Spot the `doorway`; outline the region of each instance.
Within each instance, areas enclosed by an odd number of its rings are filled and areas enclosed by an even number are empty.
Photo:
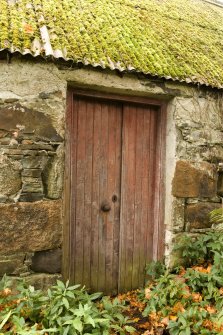
[[[145,277],[144,270],[147,263],[162,256],[163,251],[162,184],[162,168],[164,132],[163,109],[162,103],[135,98],[128,100],[123,97],[78,91],[70,91],[68,101],[68,115],[67,119],[68,139],[65,198],[64,261],[64,276],[72,282],[81,284],[93,291],[102,291],[106,294],[112,294],[136,288],[143,285]]]

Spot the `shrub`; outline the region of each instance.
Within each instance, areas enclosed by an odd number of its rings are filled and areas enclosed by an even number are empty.
[[[151,322],[155,329],[159,326],[168,329],[170,335],[191,335],[198,334],[211,335],[216,334],[223,335],[223,314],[222,310],[223,306],[223,235],[219,236],[219,232],[212,232],[198,237],[192,241],[187,237],[182,240],[182,244],[177,246],[177,250],[182,250],[183,257],[187,259],[187,265],[188,266],[164,271],[159,278],[154,278],[152,284],[150,281],[145,289],[144,300],[146,307],[144,311],[144,316],[149,316]]]
[[[57,281],[57,285],[54,286],[45,293],[40,290],[36,290],[31,286],[26,286],[25,282],[20,282],[16,288],[16,292],[12,293],[10,281],[5,276],[0,282],[0,334],[15,335],[13,334],[24,335],[43,335],[51,333],[61,335],[79,335],[83,334],[88,335],[92,334],[99,335],[108,335],[112,332],[118,334],[125,334],[134,330],[132,327],[128,326],[128,321],[121,313],[124,307],[116,298],[113,302],[107,297],[101,298],[101,293],[88,294],[86,290],[78,285],[70,286],[68,282],[65,284],[61,281]]]
[[[192,238],[188,235],[183,236],[180,241],[179,244],[175,245],[174,250],[179,252],[179,254],[183,257],[185,262],[185,266],[191,266],[197,264],[203,264],[209,262],[213,262],[215,254],[223,254],[223,234],[216,232],[211,232],[201,235],[196,238]]]

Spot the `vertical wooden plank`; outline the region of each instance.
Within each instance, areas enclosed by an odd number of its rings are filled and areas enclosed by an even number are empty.
[[[120,199],[120,162],[121,140],[121,118],[120,107],[118,111],[117,104],[109,104],[108,109],[108,154],[107,158],[108,162],[108,175],[107,184],[108,200],[111,206],[111,210],[107,214],[106,229],[106,234],[105,265],[106,269],[105,276],[106,288],[105,293],[117,293],[117,269],[118,265],[117,258],[118,252],[117,248],[118,244],[116,242],[119,238],[119,225],[120,219],[119,215]],[[113,200],[113,196],[117,196],[117,200]]]
[[[101,103],[101,132],[100,155],[100,172],[99,185],[100,189],[99,204],[100,211],[99,222],[99,237],[98,244],[99,248],[98,271],[98,290],[100,291],[105,288],[105,273],[106,269],[105,266],[106,244],[106,228],[108,217],[108,212],[104,212],[101,210],[101,206],[104,201],[109,202],[107,185],[108,175],[108,161],[107,157],[108,151],[108,107],[105,103]]]
[[[94,117],[93,124],[93,158],[92,181],[92,211],[91,218],[92,222],[91,235],[91,289],[94,291],[98,291],[98,271],[99,249],[99,222],[100,200],[100,154],[101,132],[101,106],[99,103],[95,103],[91,106],[93,106]]]
[[[107,176],[108,174],[107,183],[108,201],[112,209],[107,213],[107,217],[105,229],[106,248],[105,249],[105,276],[106,290],[103,290],[105,294],[113,290],[113,281],[112,283],[113,275],[113,245],[114,223],[114,207],[112,201],[112,193],[115,192],[114,186],[115,174],[114,167],[115,169],[115,152],[116,154],[115,141],[116,129],[114,129],[115,124],[115,119],[114,106],[110,104],[108,106],[108,146],[107,169]]]
[[[143,129],[142,127],[143,137],[142,143],[143,147],[143,157],[142,164],[143,168],[142,185],[142,219],[141,223],[140,228],[142,239],[142,244],[139,255],[140,259],[139,282],[142,286],[144,279],[144,274],[146,262],[147,248],[147,236],[151,233],[147,223],[150,219],[149,212],[149,199],[150,195],[149,190],[149,186],[152,181],[150,179],[150,171],[149,167],[150,161],[149,157],[150,153],[150,115],[149,111],[141,108],[143,115]]]
[[[116,118],[116,122],[113,124],[116,130],[115,143],[116,152],[115,153],[115,166],[114,170],[115,178],[115,191],[114,195],[118,196],[117,197],[117,201],[113,203],[114,213],[114,218],[113,241],[113,272],[112,276],[113,286],[112,294],[116,294],[118,290],[119,268],[119,257],[120,235],[120,217],[121,195],[121,170],[122,148],[122,120],[123,122],[122,106],[116,105],[114,109],[115,114]]]
[[[71,172],[71,164],[72,156],[71,149],[72,151],[71,141],[73,130],[72,113],[73,115],[73,95],[72,91],[68,90],[67,95],[67,102],[66,125],[66,130],[65,135],[66,133],[65,150],[66,153],[65,158],[65,162],[64,185],[63,208],[63,212],[62,214],[64,238],[63,253],[62,271],[64,282],[70,278],[71,250],[70,245],[70,241],[71,219],[70,221],[71,203],[70,205],[71,197],[70,191],[71,187],[71,180],[70,176]]]
[[[126,192],[125,171],[125,167],[124,162],[129,160],[128,159],[128,151],[126,150],[127,142],[127,126],[126,128],[127,120],[127,115],[124,114],[124,107],[123,105],[122,116],[122,141],[121,164],[121,196],[120,219],[120,226],[119,249],[119,261],[118,284],[118,291],[121,292],[125,291],[125,283],[126,261],[126,243],[125,239],[126,235],[126,219],[125,215],[126,215],[125,209],[126,197]]]
[[[78,109],[78,101],[72,97],[73,101],[73,108],[71,118],[71,134],[70,138],[71,154],[71,161],[70,166],[71,170],[70,177],[70,208],[69,212],[70,220],[69,244],[70,254],[69,260],[70,264],[69,266],[70,278],[71,282],[75,282],[75,259],[73,255],[73,251],[75,250],[76,228],[75,221],[76,223],[76,198],[77,166],[76,162],[77,158],[77,131]]]
[[[133,107],[125,104],[123,112],[123,132],[122,163],[122,173],[121,190],[122,194],[121,217],[122,230],[121,237],[121,249],[120,278],[120,289],[122,286],[126,290],[131,289],[132,285],[133,256],[134,234],[135,212],[135,195],[136,161],[136,109]]]
[[[86,158],[85,160],[86,152],[86,103],[80,99],[78,102],[78,107],[77,142],[77,159],[76,163],[77,167],[77,171],[76,194],[76,227],[75,250],[75,283],[83,283],[83,272],[84,250],[84,230],[85,208],[85,201],[84,197],[85,191],[85,180]]]
[[[142,109],[136,107],[136,154],[135,175],[136,173],[135,182],[135,211],[134,230],[133,259],[132,282],[132,287],[139,287],[141,283],[139,279],[140,271],[144,272],[144,269],[140,269],[140,252],[143,248],[144,242],[144,236],[141,230],[142,220],[142,184],[143,176],[144,172],[142,163],[144,158],[143,155],[143,147],[144,135],[143,131],[144,121],[144,113]]]
[[[124,118],[126,113],[128,113],[128,120],[129,118],[128,127],[128,132],[127,130],[128,138],[127,140],[128,144],[128,162],[123,163],[127,166],[126,182],[128,191],[126,194],[126,208],[125,206],[126,214],[126,259],[125,288],[129,291],[132,287],[133,258],[134,233],[135,217],[136,212],[135,207],[135,190],[136,184],[135,186],[136,180],[136,111],[135,106],[131,106],[127,105],[127,109],[124,112]]]
[[[92,103],[86,100],[86,130],[85,134],[86,140],[85,159],[85,163],[86,169],[85,167],[84,186],[85,184],[84,191],[84,218],[82,223],[83,225],[83,241],[84,247],[83,258],[84,256],[83,263],[83,282],[86,287],[90,289],[91,283],[91,277],[90,275],[91,271],[90,267],[91,267],[91,228],[92,222],[91,223],[92,200],[92,169],[93,159],[92,155],[93,149],[93,123],[94,113]]]

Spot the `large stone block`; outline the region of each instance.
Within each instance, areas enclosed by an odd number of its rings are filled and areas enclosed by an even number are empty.
[[[195,229],[207,229],[211,228],[212,224],[210,222],[209,218],[209,214],[213,209],[222,207],[221,206],[221,204],[206,202],[199,202],[201,203],[192,204],[187,206],[185,212],[186,229],[187,231],[191,231]]]
[[[15,269],[14,263],[10,260],[0,260],[0,276],[3,276],[5,274],[9,275],[13,273]]]
[[[26,177],[22,177],[23,186],[22,187],[22,192],[27,193],[43,193],[43,186],[41,176],[40,178]]]
[[[25,156],[22,160],[22,164],[24,169],[42,169],[46,166],[48,159],[48,157],[47,156]]]
[[[213,197],[217,195],[217,181],[216,179],[209,176],[208,175],[206,172],[200,172],[199,179],[199,197],[205,197],[209,198]]]
[[[62,280],[62,276],[59,274],[46,274],[42,273],[44,274],[35,274],[24,276],[23,279],[28,285],[34,286],[36,290],[46,290],[56,283],[57,280]],[[16,287],[21,280],[21,277],[11,277],[13,290],[17,291],[16,290]]]
[[[178,161],[176,165],[175,173],[172,185],[172,192],[174,196],[179,197],[198,197],[199,195],[199,182],[198,184],[199,177],[199,173],[197,169],[192,166],[189,162],[183,161]]]
[[[23,279],[30,285],[34,286],[36,290],[37,289],[46,290],[50,287],[55,284],[57,280],[62,280],[62,279],[61,275],[57,274],[52,275],[48,274],[34,274]]]
[[[50,273],[60,273],[62,264],[61,265],[62,257],[62,250],[60,249],[54,249],[56,250],[51,250],[35,252],[34,256],[32,258],[31,270],[35,272]]]
[[[22,177],[26,177],[39,178],[41,177],[41,173],[42,173],[41,169],[24,169],[22,172]]]
[[[22,167],[19,161],[14,161],[3,155],[0,155],[0,167],[1,165],[0,172],[0,194],[8,196],[13,195],[14,195],[20,190],[22,185],[21,178],[21,171]]]
[[[15,105],[0,108],[1,129],[11,132],[12,129],[18,129],[18,125],[20,125],[20,128],[23,130],[35,133],[35,136],[39,136],[46,139],[53,141],[61,141],[62,139],[53,126],[50,117],[42,113],[35,110],[26,108],[18,103],[14,104]]]
[[[209,198],[216,196],[217,192],[217,169],[215,165],[207,162],[200,162],[196,164],[196,166],[199,171],[199,196],[202,197],[211,197]]]
[[[1,229],[0,240],[0,254],[6,254],[12,252],[36,251],[43,250],[53,249],[60,246],[62,237],[61,212],[61,203],[60,199],[55,201],[41,201],[33,203],[2,204],[0,204],[0,225]]]
[[[21,202],[33,202],[42,200],[44,196],[43,193],[23,193],[23,191],[20,195],[19,200]]]
[[[49,160],[49,162],[43,172],[43,180],[45,187],[45,196],[48,198],[53,199],[57,199],[61,198],[63,188],[63,184],[64,162],[64,147],[65,146],[61,145],[57,148],[56,153],[56,155]]]
[[[200,163],[196,168],[190,162],[184,161],[178,161],[176,165],[175,173],[172,185],[172,194],[177,197],[181,197],[185,198],[192,197],[190,198],[202,197],[206,197],[210,198],[215,196],[217,191],[217,177],[215,169],[211,164],[204,162]]]
[[[0,276],[2,276],[5,274],[9,275],[12,274],[18,274],[20,269],[24,266],[24,262],[25,256],[24,254],[20,255],[15,255],[7,257],[1,257],[0,260]]]

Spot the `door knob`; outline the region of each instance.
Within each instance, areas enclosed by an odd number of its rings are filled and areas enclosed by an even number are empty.
[[[104,212],[109,212],[111,209],[111,207],[109,203],[107,202],[103,202],[101,205],[101,210]]]

